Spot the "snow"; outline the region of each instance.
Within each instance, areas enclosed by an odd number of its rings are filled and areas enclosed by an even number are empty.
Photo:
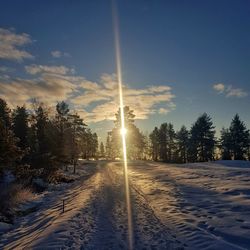
[[[134,249],[250,249],[250,162],[234,161],[222,161],[179,165],[140,161],[128,163],[129,170],[134,242]],[[9,249],[21,249],[25,248],[42,249],[127,249],[127,222],[122,162],[100,162],[84,165],[78,168],[78,178],[75,182],[58,186],[40,195],[40,199],[35,204],[37,210],[25,216],[18,218],[13,227],[8,232],[0,233],[0,248]],[[65,213],[62,212],[62,200],[65,200]]]
[[[12,227],[12,225],[7,223],[1,222],[0,223],[0,233],[2,233],[11,229]]]
[[[156,215],[164,224],[169,225],[176,234],[177,238],[184,243],[187,249],[250,249],[250,166],[249,162],[218,161],[220,162],[201,163],[178,165],[174,165],[155,163],[146,164],[142,163],[133,165],[130,175],[134,186],[147,198],[148,202],[152,207]]]

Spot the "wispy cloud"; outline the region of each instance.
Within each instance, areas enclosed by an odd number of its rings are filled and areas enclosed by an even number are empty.
[[[248,96],[248,93],[242,89],[240,88],[235,88],[231,85],[226,85],[223,83],[218,83],[213,85],[213,89],[219,94],[223,94],[227,97],[233,97],[242,98]]]
[[[25,79],[18,78],[12,79],[0,79],[0,98],[3,98],[14,106],[30,102],[32,98],[54,105],[58,101],[65,100],[70,103],[75,110],[88,122],[98,122],[106,120],[112,120],[119,107],[118,85],[116,75],[112,74],[103,74],[98,82],[93,82],[88,80],[83,77],[74,75],[70,68],[63,66],[31,65],[25,67],[26,72],[33,78]],[[145,119],[155,113],[166,114],[175,108],[173,101],[174,97],[171,87],[164,85],[154,86],[150,86],[140,89],[135,89],[124,83],[124,103],[134,110],[137,119]]]
[[[74,73],[74,69],[65,67],[66,66],[53,66],[39,65],[31,64],[33,65],[25,66],[25,68],[26,72],[32,75],[34,75],[44,73],[50,73],[55,74],[66,75],[68,73]]]
[[[158,111],[159,114],[167,114],[169,111],[169,109],[164,108],[160,108]]]
[[[82,82],[80,86],[82,90],[79,95],[78,95],[70,101],[77,106],[85,109],[92,105],[96,106],[88,113],[88,119],[93,122],[96,122],[106,120],[110,120],[114,119],[114,114],[117,110],[119,106],[118,90],[118,86],[116,77],[114,74],[112,75],[105,74],[101,76],[99,83],[87,81]],[[124,103],[134,110],[137,119],[147,119],[149,115],[156,113],[166,114],[175,108],[175,105],[173,105],[173,100],[175,96],[171,92],[171,87],[165,85],[155,86],[149,86],[142,89],[138,89],[132,88],[128,85],[124,83],[123,89],[124,87],[123,95],[124,93]],[[158,108],[158,104],[163,104],[166,108]]]
[[[0,58],[5,59],[17,61],[21,61],[26,58],[33,58],[33,57],[30,53],[25,50],[20,48],[28,44],[32,43],[32,41],[29,35],[24,33],[20,34],[16,34],[13,30],[11,30],[0,28]]]
[[[70,57],[70,54],[66,52],[64,52],[57,50],[53,50],[55,51],[51,51],[51,53],[52,57],[57,58],[66,57]]]

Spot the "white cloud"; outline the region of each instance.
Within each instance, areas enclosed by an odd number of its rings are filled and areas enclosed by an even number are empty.
[[[225,85],[222,83],[217,83],[219,84],[214,84],[213,86],[214,90],[215,90],[219,93],[223,93],[225,89]]]
[[[55,51],[51,51],[51,53],[52,57],[57,58],[66,57],[70,57],[70,54],[65,52],[62,52],[58,50],[53,50]]]
[[[231,85],[226,85],[222,83],[218,83],[213,85],[214,90],[216,90],[218,94],[223,94],[227,97],[233,97],[242,98],[248,96],[248,93],[242,89],[240,88],[235,88]]]
[[[228,86],[226,92],[226,96],[229,97],[235,97],[242,98],[248,96],[248,93],[243,90],[239,88],[233,88],[232,86]]]
[[[166,114],[171,110],[164,108],[160,108],[158,111],[159,114]]]
[[[78,107],[87,108],[94,105],[94,108],[90,111],[88,116],[88,120],[94,122],[105,120],[110,120],[114,119],[114,113],[118,110],[119,106],[119,102],[118,85],[117,80],[115,75],[109,75],[105,74],[101,76],[100,83],[92,82],[84,80],[78,87],[84,91],[79,91],[80,94],[76,97],[71,99],[71,102]],[[160,111],[166,113],[176,108],[172,101],[175,96],[171,92],[171,87],[163,85],[157,86],[153,86],[146,87],[142,89],[136,89],[132,88],[125,84],[124,84],[123,88],[124,104],[130,107],[134,112],[136,116],[136,119],[147,119],[149,115],[159,112],[157,108],[156,106],[159,104],[165,104],[165,109]]]
[[[0,79],[0,98],[3,98],[13,106],[22,105],[25,103],[30,103],[31,99],[35,98],[50,105],[55,105],[57,101],[66,100],[82,115],[86,122],[99,122],[105,120],[112,120],[119,107],[119,97],[117,80],[115,74],[111,75],[105,74],[101,76],[99,82],[94,82],[87,80],[83,77],[70,74],[71,70],[67,67],[61,66],[31,65],[25,67],[26,71],[31,75],[31,79],[12,78],[8,79]],[[146,119],[150,115],[156,113],[168,113],[176,107],[173,103],[174,96],[171,92],[171,87],[163,85],[146,87],[141,89],[133,89],[124,83],[124,105],[128,105],[134,112],[137,119]],[[164,108],[159,109],[157,105],[164,105]]]
[[[0,28],[0,58],[5,59],[17,61],[21,61],[26,58],[33,58],[33,56],[28,52],[25,50],[19,48],[28,44],[32,43],[32,41],[29,35],[24,33],[20,34],[16,34],[13,30],[11,30]]]
[[[74,69],[71,69],[64,66],[49,66],[39,65],[31,64],[33,65],[25,66],[25,68],[26,72],[32,75],[34,75],[44,73],[48,73],[57,74],[66,75],[68,73],[74,73]]]

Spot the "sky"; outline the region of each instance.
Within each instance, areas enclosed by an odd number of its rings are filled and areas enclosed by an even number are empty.
[[[212,118],[218,132],[223,126],[228,127],[233,116],[238,113],[250,129],[250,0],[206,0],[202,1],[160,0],[117,0],[119,20],[122,71],[124,92],[124,103],[134,110],[137,125],[143,132],[149,132],[164,122],[172,122],[177,130],[184,124],[189,128],[202,113],[207,112]],[[116,76],[116,69],[111,1],[107,0],[86,0],[36,1],[2,0],[0,11],[0,98],[4,98],[12,108],[26,103],[27,108],[33,98],[52,106],[63,99],[70,104],[70,108],[80,114],[88,125],[104,140],[106,134],[113,126],[114,114],[119,106],[119,98]]]

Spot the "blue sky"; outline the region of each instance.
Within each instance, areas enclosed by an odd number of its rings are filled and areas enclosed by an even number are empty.
[[[228,127],[232,117],[237,111],[250,128],[250,119],[250,2],[246,0],[232,1],[228,0],[190,1],[138,1],[118,1],[120,28],[123,78],[125,87],[125,99],[140,119],[136,121],[141,130],[148,131],[163,122],[173,122],[177,130],[183,124],[190,126],[201,113],[206,112],[211,115],[218,131],[223,125]],[[111,119],[113,113],[119,104],[116,96],[115,63],[111,8],[111,1],[17,1],[10,0],[1,2],[0,17],[0,95],[13,105],[20,105],[33,97],[52,104],[64,99],[70,103],[71,107],[79,112],[90,126],[102,136],[113,126]]]

